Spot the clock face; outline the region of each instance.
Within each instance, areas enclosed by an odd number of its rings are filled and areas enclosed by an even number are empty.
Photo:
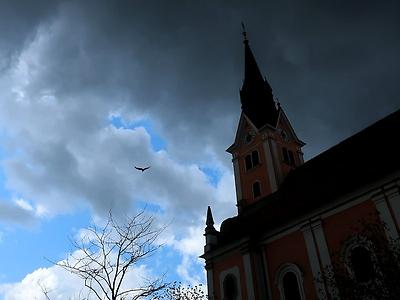
[[[253,139],[255,134],[253,133],[255,132],[249,131],[245,136],[245,141],[246,143],[250,143]]]

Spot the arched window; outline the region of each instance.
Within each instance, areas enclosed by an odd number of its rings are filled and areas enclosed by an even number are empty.
[[[223,299],[226,300],[233,300],[237,299],[238,292],[237,291],[237,284],[235,276],[231,274],[227,274],[223,281]]]
[[[253,167],[259,164],[260,163],[259,158],[258,150],[257,152],[256,150],[252,152],[252,159]]]
[[[283,276],[283,283],[282,281],[283,287],[285,300],[301,300],[301,296],[300,294],[299,287],[296,275],[293,272],[289,271]]]
[[[255,150],[250,154],[246,155],[245,160],[246,170],[249,170],[254,167],[260,164],[259,154],[257,150]]]
[[[282,153],[283,161],[287,164],[293,166],[295,166],[295,160],[293,152],[284,147],[282,147]]]
[[[278,286],[281,296],[281,300],[301,300],[305,299],[305,296],[303,286],[303,276],[301,270],[295,264],[291,263],[286,263],[279,268],[277,272],[277,276],[276,277],[275,282]]]
[[[219,275],[219,279],[220,293],[221,297],[218,299],[225,300],[238,300],[242,299],[242,296],[240,284],[240,276],[239,267],[235,266],[228,269],[223,270]]]
[[[350,258],[351,266],[355,279],[360,282],[367,282],[371,280],[375,277],[375,273],[374,266],[371,255],[371,252],[362,246],[355,246],[351,251]]]
[[[346,241],[342,249],[342,257],[344,257],[345,265],[348,271],[352,277],[360,283],[367,282],[374,279],[376,276],[376,258],[372,250],[373,246],[372,242],[366,237],[361,236],[357,236],[350,239]]]
[[[246,170],[250,170],[253,167],[252,162],[252,158],[250,154],[246,156],[245,159]]]
[[[256,198],[260,196],[261,196],[261,187],[260,182],[257,181],[253,183],[253,197]]]

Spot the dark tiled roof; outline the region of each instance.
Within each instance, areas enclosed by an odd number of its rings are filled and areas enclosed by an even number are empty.
[[[392,114],[377,122],[312,159],[290,172],[278,191],[249,206],[238,216],[226,220],[222,223],[219,238],[219,245],[224,244],[245,236],[256,236],[267,230],[281,226],[293,219],[320,207],[339,197],[400,170],[400,109]]]

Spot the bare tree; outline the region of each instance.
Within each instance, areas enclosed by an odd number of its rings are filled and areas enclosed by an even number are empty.
[[[72,243],[75,251],[65,260],[55,264],[83,279],[85,287],[90,291],[95,298],[101,300],[105,299],[112,300],[135,300],[148,297],[158,291],[165,287],[162,276],[155,279],[147,279],[143,278],[143,282],[126,284],[127,275],[131,269],[144,259],[148,257],[156,251],[159,247],[155,242],[161,231],[160,229],[154,229],[154,219],[147,216],[143,211],[132,217],[128,217],[125,222],[117,222],[110,212],[106,226],[99,227],[94,225],[87,228],[87,235],[77,241],[73,239]]]
[[[49,296],[50,291],[49,290],[43,283],[39,280],[37,283],[41,290],[41,291],[43,294],[46,300],[51,300]]]
[[[208,298],[204,291],[202,283],[194,286],[189,285],[185,286],[180,282],[173,282],[167,285],[166,288],[161,291],[156,293],[152,296],[150,300],[207,300]]]

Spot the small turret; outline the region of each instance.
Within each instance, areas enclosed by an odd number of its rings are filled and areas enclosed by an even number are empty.
[[[210,206],[208,206],[207,212],[206,225],[205,232],[204,236],[206,237],[206,244],[204,247],[204,251],[205,253],[212,249],[213,246],[217,244],[218,240],[217,239],[218,232],[217,231],[214,227],[214,222]]]

